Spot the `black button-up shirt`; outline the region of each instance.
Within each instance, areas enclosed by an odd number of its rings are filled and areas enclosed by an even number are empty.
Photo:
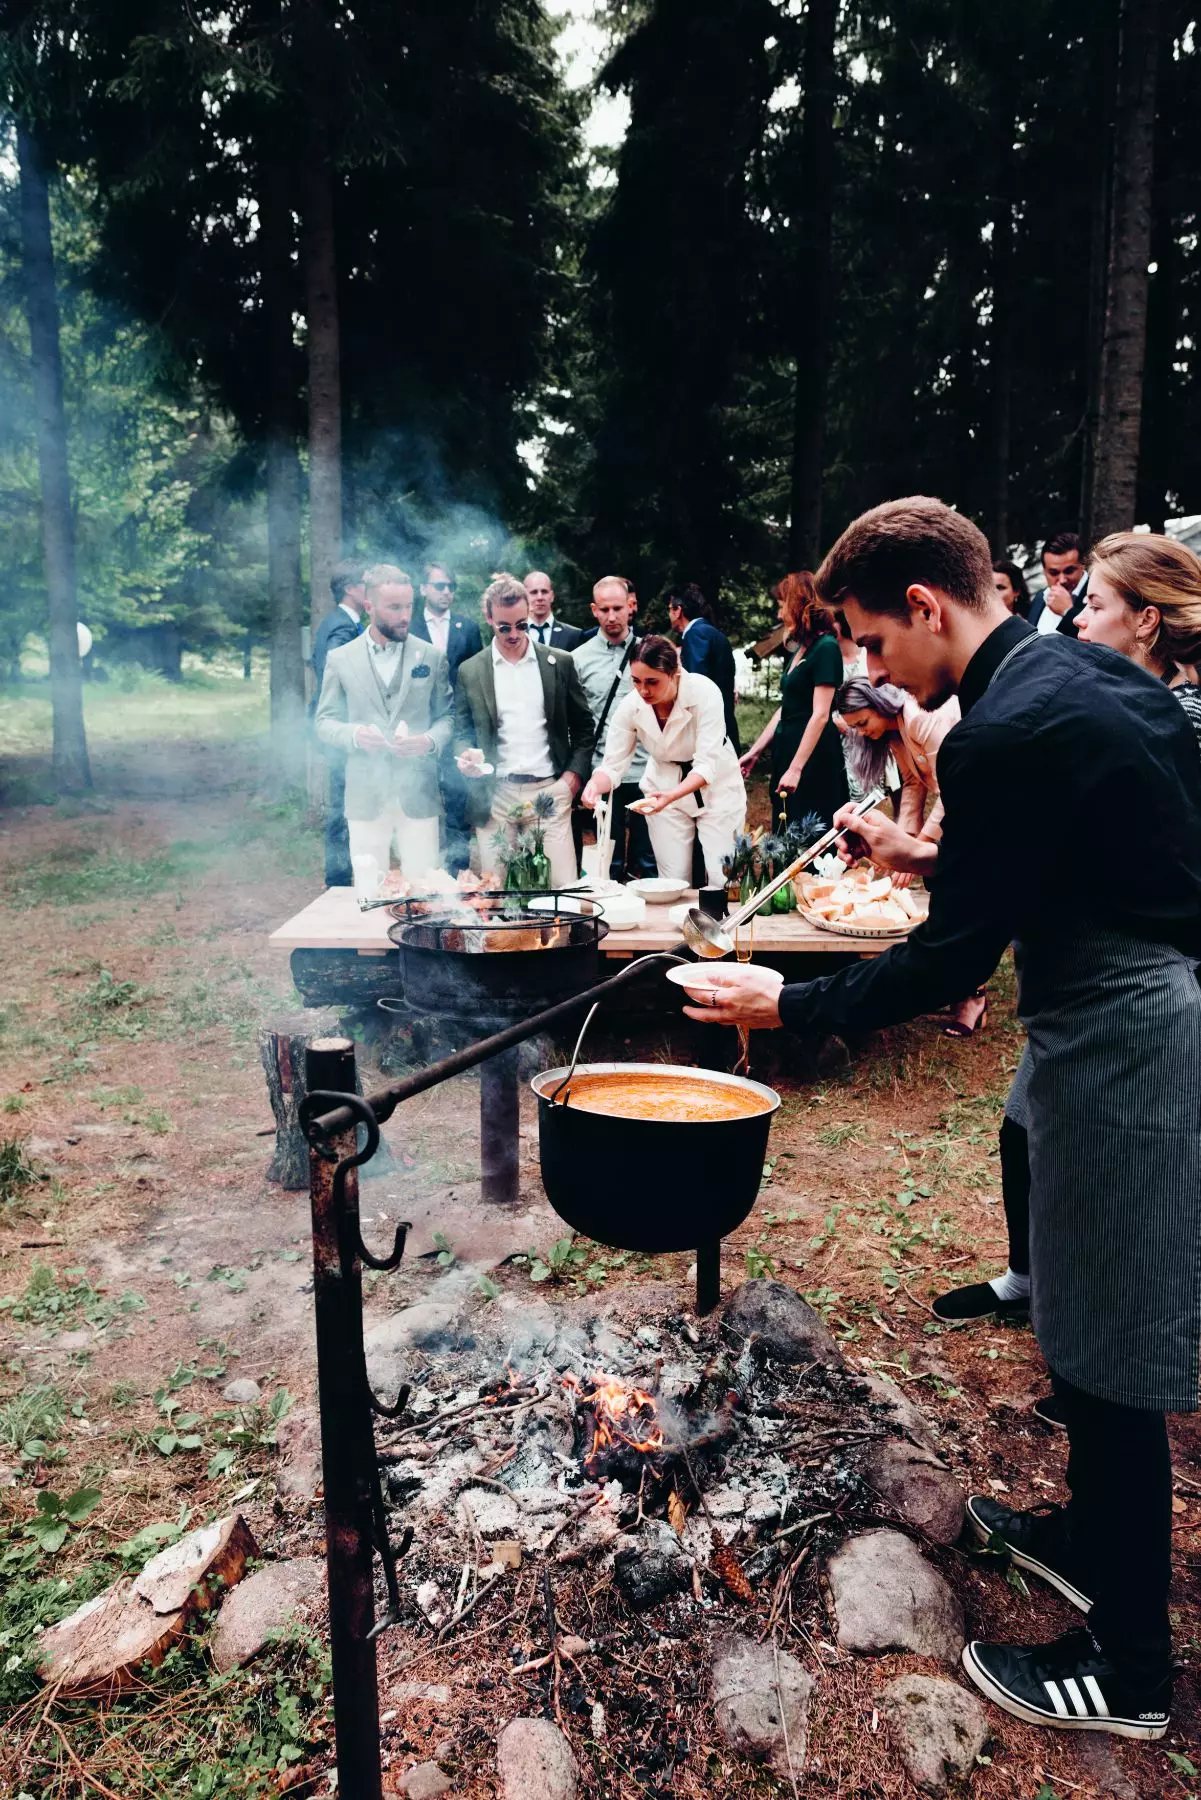
[[[868,1029],[892,1024],[960,999],[990,977],[1010,940],[1042,941],[1100,926],[1172,946],[1201,959],[1201,756],[1184,710],[1166,685],[1112,651],[1054,634],[1038,637],[1024,620],[1010,618],[979,646],[958,689],[963,717],[939,747],[939,782],[946,813],[928,920],[881,956],[781,991],[782,1023],[796,1031]]]

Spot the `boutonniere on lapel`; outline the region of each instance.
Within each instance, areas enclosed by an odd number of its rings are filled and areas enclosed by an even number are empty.
[[[422,663],[415,666],[411,672],[411,678],[415,679],[418,678],[428,677],[430,673],[430,667],[426,664]]]
[[[550,666],[555,666],[556,660],[554,654],[548,654],[547,661]]]

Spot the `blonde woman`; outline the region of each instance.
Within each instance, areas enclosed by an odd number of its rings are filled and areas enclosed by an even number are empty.
[[[1197,680],[1197,665],[1201,660],[1201,560],[1179,540],[1156,534],[1126,532],[1108,535],[1092,551],[1085,604],[1077,622],[1080,641],[1103,645],[1142,665],[1172,690],[1184,707],[1201,746],[1201,688]]]

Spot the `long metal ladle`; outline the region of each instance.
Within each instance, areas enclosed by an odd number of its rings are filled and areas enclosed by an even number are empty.
[[[883,790],[874,789],[856,804],[852,818],[839,828],[833,828],[816,841],[782,872],[756,893],[748,903],[720,922],[693,906],[686,915],[682,927],[684,940],[699,958],[716,959],[733,954],[735,950],[735,933],[781,888],[812,862],[853,829],[854,820],[879,806],[885,798]]]

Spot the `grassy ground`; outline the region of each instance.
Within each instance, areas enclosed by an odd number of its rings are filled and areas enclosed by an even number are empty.
[[[311,899],[320,882],[319,839],[298,808],[265,803],[253,787],[266,708],[262,687],[232,678],[88,693],[97,792],[85,805],[15,805],[0,813],[0,911],[9,952],[0,1015],[0,1468],[0,1793],[16,1797],[276,1795],[296,1766],[319,1772],[328,1764],[328,1673],[320,1640],[289,1640],[234,1677],[215,1677],[200,1639],[175,1654],[144,1690],[109,1708],[59,1702],[37,1687],[29,1656],[32,1635],[185,1528],[232,1509],[243,1510],[265,1553],[320,1554],[321,1511],[276,1492],[277,1434],[313,1394],[306,1199],[266,1184],[268,1110],[254,1036],[261,1022],[295,1003],[286,962],[266,947],[267,930]],[[760,1206],[726,1249],[725,1281],[772,1272],[810,1296],[857,1365],[892,1377],[936,1416],[962,1482],[1030,1503],[1062,1492],[1063,1445],[1029,1416],[1045,1374],[1027,1330],[944,1330],[927,1310],[931,1296],[1004,1260],[995,1136],[1006,1084],[1021,1049],[1008,971],[1000,973],[987,1035],[958,1044],[927,1019],[808,1063],[780,1038],[756,1044],[756,1070],[783,1094]],[[996,1735],[972,1788],[984,1800],[1104,1794],[1124,1775],[1144,1798],[1196,1794],[1196,1698],[1190,1674],[1181,1684],[1177,1728],[1166,1746],[1121,1746],[1112,1765],[1090,1760],[1089,1747],[991,1716]],[[874,1693],[914,1658],[865,1663],[794,1645],[816,1675],[810,1791],[852,1800],[907,1791],[892,1748],[873,1728]],[[624,1261],[590,1247],[585,1265],[557,1265],[549,1250],[562,1231],[540,1197],[534,1139],[524,1139],[522,1174],[530,1236],[555,1273],[534,1289],[529,1264],[497,1266],[472,1303],[481,1309],[530,1296],[575,1306],[579,1287],[656,1307],[685,1284],[687,1258]],[[475,1109],[457,1084],[414,1101],[389,1127],[399,1172],[370,1194],[374,1230],[476,1174]],[[426,1657],[420,1678],[453,1683],[476,1720],[462,1735],[456,1791],[475,1799],[493,1793],[490,1731],[496,1717],[540,1708],[539,1688],[501,1669],[477,1692],[485,1645]],[[963,1600],[972,1635],[1051,1635],[1076,1617],[1034,1584],[1016,1587],[957,1551],[939,1559]],[[1191,1662],[1197,1645],[1201,1456],[1192,1421],[1177,1421],[1177,1648]],[[48,744],[38,695],[0,706],[0,774],[17,793],[43,781]],[[711,1729],[671,1792],[763,1797],[792,1790],[713,1747]],[[371,1308],[384,1311],[425,1291],[439,1271],[416,1243],[398,1275],[371,1284]],[[417,1710],[391,1748],[398,1764],[431,1753],[446,1724]],[[647,1784],[597,1763],[581,1744],[589,1797],[647,1794]],[[260,1381],[262,1404],[232,1408],[220,1392],[233,1373]],[[643,1055],[688,1045],[656,1019],[636,1044]],[[805,1602],[825,1621],[816,1572]]]

